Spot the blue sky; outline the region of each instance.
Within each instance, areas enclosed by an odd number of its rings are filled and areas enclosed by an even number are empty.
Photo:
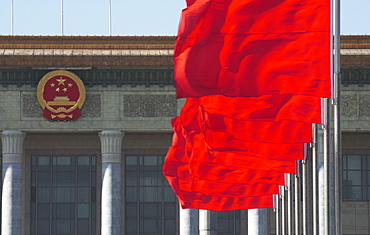
[[[181,10],[185,7],[185,0],[111,0],[112,6],[112,35],[176,35]],[[60,4],[61,0],[13,0],[14,4],[14,35],[60,35]],[[63,0],[64,10],[64,35],[109,35],[108,19],[109,5],[109,0]],[[370,0],[341,0],[342,11],[341,30],[342,34],[361,35],[365,34],[370,36]],[[10,18],[11,0],[0,0],[0,35],[8,35],[11,33],[10,28]]]

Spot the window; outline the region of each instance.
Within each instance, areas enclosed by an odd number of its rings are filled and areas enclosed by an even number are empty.
[[[344,154],[343,157],[343,201],[370,201],[370,155],[358,155]]]
[[[218,212],[218,234],[221,235],[239,235],[240,233],[240,224],[241,226],[240,219],[240,210],[236,211],[222,211]]]
[[[31,234],[95,234],[96,224],[96,156],[32,156],[31,191]]]
[[[169,235],[178,234],[178,203],[172,189],[165,179],[162,173],[162,167],[164,159],[164,155],[148,155],[142,156],[134,155],[130,155],[125,157],[126,169],[126,222],[126,235],[146,234],[157,235]]]

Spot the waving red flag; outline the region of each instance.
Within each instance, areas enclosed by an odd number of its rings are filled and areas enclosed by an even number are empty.
[[[323,97],[330,97],[331,93],[330,68],[330,0],[198,0],[183,11],[176,43],[174,56],[176,89],[178,97],[198,97],[219,94],[234,97],[255,97],[270,94],[299,94]]]
[[[218,210],[228,210],[272,207],[272,194],[278,193],[278,185],[284,184],[283,176],[286,172],[295,173],[295,160],[303,157],[303,142],[311,142],[311,123],[321,123],[321,98],[331,96],[330,57],[330,0],[186,0],[188,8],[183,11],[174,53],[176,92],[178,98],[186,97],[187,101],[181,112],[180,116],[173,121],[174,134],[173,143],[168,152],[163,170],[165,175],[179,199],[183,208],[192,208]]]
[[[321,124],[322,123],[321,108],[321,98],[319,97],[298,95],[268,95],[257,97],[228,97],[221,95],[212,95],[196,98],[187,98],[187,102],[198,102],[202,109],[209,113],[222,115],[226,117],[243,120],[256,121],[275,121],[288,120]]]

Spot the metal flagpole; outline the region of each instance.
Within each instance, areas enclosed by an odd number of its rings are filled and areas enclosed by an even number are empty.
[[[331,138],[330,133],[330,99],[324,99],[325,120],[325,123],[323,131],[323,163],[322,174],[320,174],[323,178],[319,177],[321,192],[319,196],[319,201],[321,201],[320,212],[319,220],[320,224],[320,234],[325,234],[329,235],[330,206],[329,202],[330,190],[330,182],[329,184],[330,176],[330,142]]]
[[[293,234],[292,229],[292,223],[293,219],[292,214],[292,193],[291,195],[292,189],[291,178],[291,174],[289,174],[285,173],[286,186],[287,208],[287,233],[289,234]]]
[[[13,29],[14,31],[14,7],[13,0],[11,2],[11,13],[10,11],[11,15],[11,20],[10,18],[11,22],[11,26],[10,24],[11,30],[11,35],[15,34],[14,33]]]
[[[312,228],[313,232],[312,233],[313,235],[317,235],[318,233],[318,227],[319,223],[318,218],[318,207],[319,209],[318,200],[318,133],[317,126],[315,123],[313,126],[313,134],[312,155],[312,205],[312,209],[313,207],[312,216]]]
[[[297,161],[297,173],[298,174],[294,175],[294,212],[295,220],[294,218],[295,224],[295,233],[296,235],[300,235],[301,234],[300,229],[301,222],[300,218],[299,214],[300,216],[300,181],[301,169],[300,171],[301,165],[301,161]]]
[[[64,28],[63,23],[63,0],[61,0],[61,29],[60,27],[61,32],[61,36],[63,36],[63,26]]]
[[[278,195],[274,195],[275,209],[276,228],[276,235],[279,235],[280,233],[280,197],[279,193]]]
[[[340,61],[340,0],[335,0],[334,7],[334,72],[334,135],[334,174],[335,200],[335,234],[342,234],[342,211],[341,207],[342,199],[341,181],[342,177],[342,164],[341,141],[341,104],[341,84]]]
[[[281,206],[281,234],[285,235],[286,233],[286,209],[285,194],[286,196],[285,190],[285,186],[280,186],[280,190]]]
[[[112,34],[112,30],[111,17],[111,0],[109,0],[109,36],[113,35]]]
[[[308,191],[307,182],[308,178],[307,175],[308,171],[307,166],[307,160],[303,160],[302,165],[302,223],[303,235],[307,235],[308,233],[308,225],[307,221],[308,217],[307,215],[308,207],[308,201],[307,203],[308,197],[307,198]]]

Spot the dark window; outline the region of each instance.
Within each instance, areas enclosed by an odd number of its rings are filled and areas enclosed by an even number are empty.
[[[126,178],[126,234],[129,235],[144,234],[159,235],[169,235],[178,234],[178,203],[174,194],[171,188],[165,179],[162,173],[162,167],[164,159],[164,155],[130,155],[125,157],[126,169]]]
[[[240,224],[241,226],[240,219],[240,211],[223,211],[218,213],[217,217],[218,221],[218,234],[221,235],[239,235],[240,233]]]
[[[95,186],[96,178],[96,156],[32,156],[32,167],[31,180],[32,184],[31,193],[31,234],[95,234],[96,221],[95,200],[96,184]]]
[[[358,155],[345,154],[343,157],[343,201],[370,201],[370,155]]]

